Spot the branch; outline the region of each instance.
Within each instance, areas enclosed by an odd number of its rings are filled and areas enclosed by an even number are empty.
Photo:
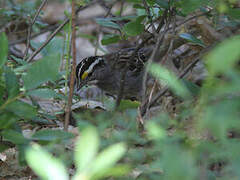
[[[24,60],[25,60],[28,54],[30,43],[31,36],[32,32],[32,28],[35,22],[43,7],[44,7],[48,0],[43,0],[40,6],[35,14],[33,19],[31,23],[30,24],[28,31],[27,42],[26,49],[24,53]]]
[[[211,45],[201,51],[198,56],[194,58],[192,62],[182,71],[178,77],[178,79],[182,79],[196,64],[205,54],[215,46],[215,44],[213,45]],[[166,87],[165,88],[153,97],[150,103],[149,104],[149,108],[151,108],[169,89],[170,88]],[[144,116],[146,112],[147,108],[148,101],[146,100],[143,104],[141,108],[141,116]]]
[[[33,54],[27,59],[27,62],[31,62],[38,53],[49,43],[62,28],[71,20],[68,18],[66,19],[65,19],[63,23],[60,25],[58,27],[48,38]],[[76,14],[80,11],[87,8],[93,4],[97,2],[95,1],[92,2],[85,6],[81,6],[77,9]]]
[[[70,89],[68,99],[68,103],[66,107],[65,120],[64,126],[64,130],[67,131],[68,129],[69,122],[70,118],[72,102],[73,93],[75,77],[76,65],[76,21],[75,4],[75,0],[72,0],[72,42],[72,51],[73,61],[71,73],[70,82]]]

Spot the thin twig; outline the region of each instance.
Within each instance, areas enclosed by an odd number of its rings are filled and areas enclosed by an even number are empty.
[[[27,62],[31,62],[38,53],[49,43],[62,28],[69,22],[69,18],[67,19],[60,25],[59,26],[48,38],[37,50],[33,52],[31,56],[27,59]]]
[[[213,45],[211,45],[201,51],[198,56],[194,58],[192,62],[182,71],[178,77],[178,79],[182,79],[196,64],[205,54],[215,46],[215,44]],[[170,88],[166,87],[162,89],[159,93],[154,96],[149,104],[149,108],[150,108],[165,94],[169,89]],[[146,112],[147,108],[148,101],[145,101],[143,104],[142,108],[141,109],[141,115],[144,116]]]
[[[128,64],[126,64],[126,65],[122,72],[121,76],[119,92],[118,91],[117,99],[115,107],[115,109],[119,106],[124,93],[124,87],[126,72],[128,68]],[[131,62],[134,58],[140,49],[144,47],[144,46],[148,41],[154,37],[153,33],[152,35],[151,33],[147,38],[140,43],[131,55],[129,59],[129,62]],[[160,32],[160,30],[164,24],[164,20],[166,15],[167,15],[167,10],[165,10],[165,11],[162,18],[156,31],[159,32]]]
[[[182,22],[181,22],[178,24],[177,25],[178,27],[196,18],[207,15],[211,12],[211,8],[209,11],[195,15],[187,19]]]
[[[64,126],[64,130],[67,131],[68,129],[69,122],[70,118],[72,102],[73,93],[75,77],[76,65],[76,21],[75,4],[75,0],[72,0],[72,42],[72,51],[73,61],[71,73],[70,84],[70,89],[68,99],[68,103],[66,107],[65,120]]]
[[[41,4],[37,10],[37,12],[35,14],[33,19],[30,23],[29,30],[28,28],[27,42],[26,49],[24,53],[24,60],[25,60],[28,54],[30,43],[31,36],[32,32],[32,28],[43,7],[44,7],[48,0],[43,0]]]
[[[49,25],[45,27],[43,28],[45,29],[40,30],[40,32],[32,34],[30,38],[31,39],[32,39],[49,31],[51,31],[57,28],[57,25],[55,24],[53,25]],[[24,37],[13,41],[10,41],[9,44],[11,46],[22,43],[26,41],[28,37]]]
[[[152,28],[154,34],[156,34],[156,29],[153,22],[152,17],[149,6],[148,5],[146,1],[147,0],[143,0],[143,4],[147,13],[149,21],[150,21],[150,24]]]
[[[148,61],[147,66],[145,69],[143,78],[142,87],[142,102],[144,102],[146,98],[146,92],[147,80],[147,76],[148,72],[147,71],[148,67],[150,67],[152,63],[156,58],[156,55],[159,50],[164,38],[165,33],[166,33],[169,26],[169,22],[168,22],[165,27],[165,28],[164,32],[160,35],[158,37],[156,45]],[[164,24],[164,21],[167,19],[167,10],[165,10],[166,14],[165,12],[164,15],[163,15],[159,25],[156,31],[159,35],[160,33],[160,28],[161,30]]]
[[[64,20],[62,24],[59,25],[57,29],[53,32],[43,44],[34,52],[33,53],[27,60],[27,62],[31,62],[38,53],[49,43],[62,28],[68,23],[70,19],[68,18]],[[77,9],[76,13],[77,13],[82,10],[87,8],[91,5],[97,2],[94,1],[85,6],[81,6]]]
[[[126,64],[124,69],[122,70],[120,84],[119,93],[118,91],[117,99],[115,107],[115,109],[119,106],[124,93],[124,87],[126,72],[128,68],[128,61],[127,64]],[[135,50],[134,50],[129,59],[129,62],[131,62],[137,54],[140,49],[144,47],[144,46],[152,37],[153,36],[149,36],[149,37],[140,43]]]
[[[121,17],[124,9],[124,2],[125,4],[124,0],[121,0],[121,3],[119,13],[120,18]]]

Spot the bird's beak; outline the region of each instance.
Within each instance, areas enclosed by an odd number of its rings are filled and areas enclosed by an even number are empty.
[[[81,81],[77,81],[76,86],[77,84],[77,91],[78,91],[83,87],[88,84],[85,82],[87,81],[82,80],[84,81],[79,82]]]
[[[78,91],[83,87],[84,83],[79,83],[81,82],[77,80],[77,91]]]
[[[87,81],[87,82],[83,80],[84,81],[79,82],[81,81],[77,81],[76,83],[77,87],[77,91],[79,91],[82,87],[90,85],[96,85],[98,81],[97,80]]]

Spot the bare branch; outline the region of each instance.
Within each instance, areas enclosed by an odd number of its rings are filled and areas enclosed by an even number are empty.
[[[73,61],[71,73],[70,82],[70,89],[68,99],[68,103],[66,107],[65,120],[64,126],[64,130],[67,131],[68,129],[69,122],[70,118],[72,102],[73,93],[75,77],[76,65],[76,21],[75,4],[75,0],[72,0],[72,42],[72,51]]]
[[[215,46],[215,44],[213,45],[211,45],[201,51],[198,56],[196,56],[190,64],[182,71],[178,77],[180,79],[182,79],[196,64],[201,58]],[[162,89],[159,93],[154,96],[149,104],[149,108],[151,108],[169,89],[170,88],[166,87]],[[147,108],[148,101],[146,100],[143,104],[141,108],[141,115],[144,116],[146,112]]]
[[[48,0],[43,0],[40,6],[37,10],[37,11],[34,16],[33,20],[31,22],[28,30],[27,43],[26,49],[24,53],[24,60],[25,60],[28,54],[30,43],[31,36],[32,32],[32,28],[43,7],[44,7]]]
[[[33,54],[27,59],[27,62],[31,62],[38,53],[49,43],[62,28],[68,23],[70,19],[68,18],[66,19],[65,19],[63,23],[60,25],[58,27],[48,38]],[[85,6],[81,6],[76,10],[76,14],[77,13],[82,10],[87,8],[93,4],[97,2],[95,1],[92,2]]]

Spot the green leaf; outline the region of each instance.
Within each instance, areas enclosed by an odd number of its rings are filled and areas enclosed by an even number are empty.
[[[18,95],[19,93],[19,86],[18,79],[16,75],[10,68],[6,67],[5,70],[5,75],[6,89],[8,93],[8,98],[12,98]]]
[[[60,65],[60,56],[55,54],[56,55],[47,56],[40,60],[39,60],[31,65],[31,66],[28,70],[27,74],[24,76],[23,77],[24,83],[24,87],[27,89],[31,89],[35,88],[43,83],[47,82],[48,81],[54,81],[58,78],[58,74]]]
[[[43,149],[39,146],[37,144],[26,150],[26,159],[28,164],[41,179],[58,180],[68,180],[68,178],[67,171],[62,162],[61,162]]]
[[[194,83],[185,79],[181,79],[181,81],[192,95],[196,96],[199,95],[200,91],[200,87]]]
[[[22,133],[9,129],[6,130],[5,129],[2,133],[1,131],[1,134],[4,138],[5,139],[12,142],[13,143],[18,145],[21,144],[26,144],[30,141],[29,140],[25,138],[22,134]]]
[[[130,172],[130,167],[127,165],[115,165],[115,166],[102,171],[96,174],[92,177],[93,180],[96,179],[100,179],[106,177],[118,177],[126,175]]]
[[[120,104],[118,108],[121,112],[122,111],[129,109],[136,109],[140,106],[140,102],[138,101],[125,100],[121,100]]]
[[[110,27],[116,29],[121,29],[121,27],[117,24],[113,22],[109,19],[101,18],[97,18],[95,19],[96,23],[97,23],[101,25],[106,27]]]
[[[11,127],[19,118],[14,114],[10,112],[5,112],[1,114],[0,115],[0,130],[3,129],[7,129]]]
[[[20,58],[14,57],[16,56],[11,55],[11,58],[15,60],[13,61],[15,61],[20,64],[23,65],[27,65],[28,63],[22,59]]]
[[[66,140],[70,139],[74,137],[74,135],[68,132],[67,132],[60,130],[41,130],[39,131],[38,131],[33,135],[31,139],[35,140],[46,141],[53,141],[62,140]]]
[[[10,146],[4,144],[0,144],[0,153],[10,148]],[[4,142],[4,141],[3,140],[3,142]]]
[[[164,81],[171,89],[177,95],[183,98],[185,98],[189,96],[190,95],[186,88],[178,79],[174,74],[167,69],[163,67],[158,64],[152,64],[149,70],[154,76],[160,80]]]
[[[165,129],[159,126],[158,126],[156,122],[149,121],[147,124],[146,128],[147,128],[148,135],[150,139],[163,139],[167,137],[167,133],[166,133]]]
[[[6,109],[11,112],[15,114],[21,118],[28,119],[30,119],[36,116],[37,113],[37,109],[31,105],[21,101],[17,100],[18,101],[15,101],[7,105],[5,109]]]
[[[183,0],[175,2],[179,5],[177,6],[181,8],[183,13],[186,15],[187,15],[192,12],[199,8],[200,8],[205,5],[208,5],[209,4],[209,0]]]
[[[135,4],[134,3],[133,8],[138,9],[145,9],[145,7],[139,4]]]
[[[193,44],[199,45],[203,47],[206,47],[204,43],[199,39],[192,35],[187,33],[181,33],[183,34],[179,34],[179,38],[180,37],[187,40],[187,41],[192,43]]]
[[[120,36],[118,35],[107,35],[105,36],[104,36],[101,42],[104,46],[105,45],[116,43],[120,40]]]
[[[147,3],[151,6],[153,6],[155,4],[155,0],[146,0]]]
[[[226,72],[233,67],[234,64],[239,60],[240,56],[240,49],[239,51],[240,43],[240,35],[237,35],[221,43],[213,50],[206,56],[207,61],[206,62],[208,69],[209,67],[209,72],[213,75],[217,74],[218,73],[222,73]]]
[[[164,171],[165,178],[163,179],[170,180],[178,180],[176,179],[192,180],[197,179],[197,173],[198,171],[194,157],[192,153],[187,151],[178,144],[177,144],[170,146],[166,144],[166,147],[163,147],[164,151],[162,153],[161,164]],[[191,171],[188,170],[191,169]]]
[[[99,146],[99,137],[96,129],[92,127],[89,127],[84,130],[83,130],[82,134],[80,138],[77,142],[76,146],[75,159],[75,163],[77,167],[77,174],[80,173],[80,172],[88,169],[90,164],[94,162],[93,161],[97,153]]]
[[[114,145],[112,145],[104,150],[104,151],[99,154],[93,163],[93,167],[92,168],[93,174],[101,173],[101,171],[104,171],[111,167],[120,160],[122,156],[123,156],[127,149],[125,144],[123,143],[118,143]]]
[[[127,2],[134,3],[142,3],[142,0],[126,0]]]
[[[168,9],[168,5],[169,6],[167,1],[165,0],[156,0],[156,3],[161,7],[166,9],[167,7]]]
[[[44,56],[49,56],[53,54],[62,54],[63,52],[64,41],[63,38],[58,37],[54,37],[56,38],[53,38],[41,52],[43,55]],[[40,43],[39,46],[41,45]]]
[[[132,36],[136,36],[140,34],[144,31],[144,26],[145,25],[141,24],[140,20],[136,21],[138,20],[134,21],[132,21],[124,25],[123,30],[127,35]]]
[[[232,8],[228,10],[227,14],[229,14],[232,18],[236,19],[240,19],[240,8],[233,8],[235,9]]]
[[[4,65],[7,60],[8,50],[8,41],[7,37],[5,33],[1,33],[0,36],[0,68]]]
[[[58,97],[60,96],[53,90],[49,89],[44,88],[46,89],[37,89],[30,91],[26,93],[27,95],[34,96],[39,98],[48,99]]]

